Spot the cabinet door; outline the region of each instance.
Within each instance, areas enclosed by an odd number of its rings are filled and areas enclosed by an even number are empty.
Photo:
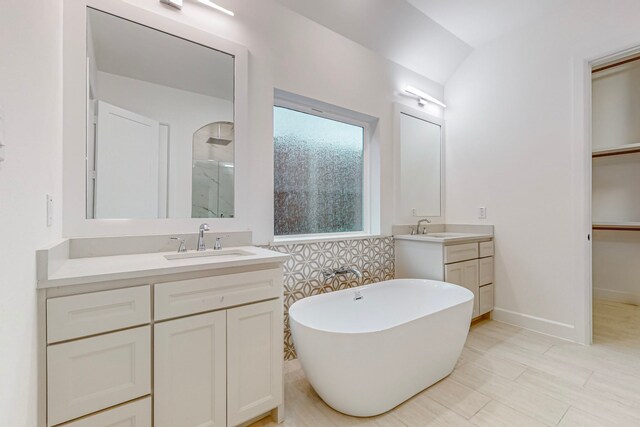
[[[151,348],[150,326],[142,327],[50,346],[47,349],[48,424],[51,426],[149,394],[151,387]]]
[[[493,310],[494,306],[494,284],[491,284],[480,287],[479,292],[479,313],[484,314],[489,312]]]
[[[472,317],[477,317],[479,314],[479,268],[478,259],[468,261],[445,265],[445,281],[462,286],[473,292],[474,296],[474,304]]]
[[[283,304],[281,299],[277,299],[227,310],[227,338],[228,382],[227,386],[228,396],[228,425],[234,426],[264,413],[283,403]]]
[[[226,425],[226,318],[224,310],[155,324],[154,337],[155,364],[154,381],[154,427],[222,427]]]
[[[481,286],[493,283],[494,279],[494,257],[488,257],[487,258],[483,258],[479,260],[479,285]]]

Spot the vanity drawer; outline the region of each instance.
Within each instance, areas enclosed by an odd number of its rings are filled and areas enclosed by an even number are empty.
[[[151,420],[151,398],[149,397],[143,399],[116,407],[97,414],[86,417],[79,420],[64,424],[61,427],[152,427]]]
[[[493,241],[488,241],[484,242],[479,242],[479,246],[480,258],[484,257],[493,256],[494,254],[494,245]]]
[[[479,288],[479,315],[485,314],[493,310],[494,306],[494,284],[489,284],[491,285],[486,285]]]
[[[47,369],[48,425],[51,426],[113,406],[149,394],[151,387],[151,343],[150,326],[142,327],[50,346],[47,349]]]
[[[47,299],[47,342],[52,343],[116,330],[145,324],[150,322],[150,286],[145,286],[136,287],[63,297]]]
[[[468,243],[466,244],[461,244],[457,245],[445,246],[444,251],[445,249],[444,260],[445,264],[453,263],[478,258],[478,243]]]
[[[282,296],[282,285],[283,277],[281,268],[194,279],[156,284],[154,296],[155,320],[161,320],[220,309],[225,307],[243,304]]]
[[[486,258],[481,258],[479,261],[479,285],[482,286],[491,283],[493,283],[494,279],[494,257],[488,257]]]

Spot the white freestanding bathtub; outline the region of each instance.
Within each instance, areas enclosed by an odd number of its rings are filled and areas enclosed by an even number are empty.
[[[433,280],[399,279],[306,298],[295,303],[289,309],[290,326],[298,357],[308,380],[319,395],[328,405],[345,414],[364,417],[376,415],[388,411],[451,373],[460,355],[469,330],[473,304],[473,293],[463,287]]]

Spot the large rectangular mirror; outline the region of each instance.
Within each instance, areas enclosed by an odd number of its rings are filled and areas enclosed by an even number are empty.
[[[398,179],[397,216],[397,220],[405,223],[413,221],[413,217],[422,217],[439,218],[443,217],[443,142],[442,121],[423,112],[404,106],[396,105],[396,151],[398,159],[397,165],[399,169]]]
[[[234,148],[234,56],[188,40],[88,7],[86,21],[87,94],[86,169],[86,219],[215,218],[234,218]]]

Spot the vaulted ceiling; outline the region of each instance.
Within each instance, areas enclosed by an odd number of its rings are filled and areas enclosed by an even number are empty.
[[[440,83],[444,84],[467,56],[476,48],[551,13],[568,0],[321,0],[276,0],[290,9],[376,52],[390,60]]]

